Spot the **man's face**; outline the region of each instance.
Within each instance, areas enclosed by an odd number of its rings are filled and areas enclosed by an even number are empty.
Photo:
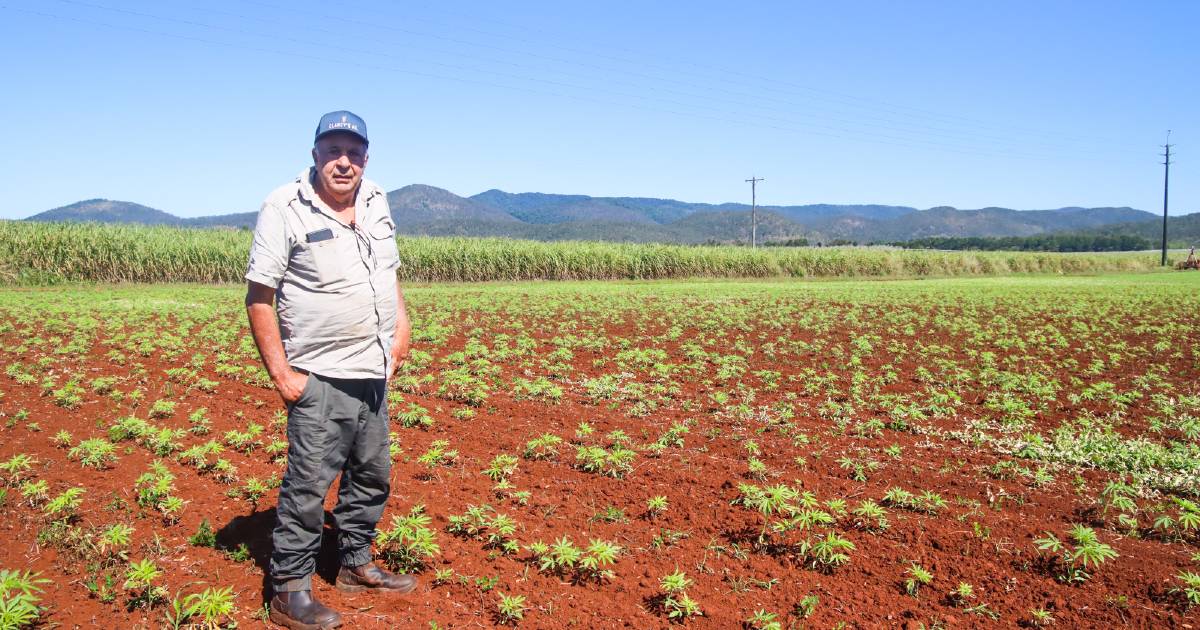
[[[361,181],[368,158],[366,145],[358,137],[348,133],[340,133],[334,132],[321,137],[314,146],[312,153],[319,180],[323,189],[334,196],[341,196],[353,194]]]

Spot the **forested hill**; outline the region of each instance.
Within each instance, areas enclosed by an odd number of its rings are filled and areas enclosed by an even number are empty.
[[[744,203],[706,204],[667,199],[507,192],[491,190],[466,198],[437,187],[414,184],[387,193],[390,206],[400,233],[415,235],[501,236],[539,240],[591,240],[693,243],[716,242],[747,242],[750,237],[750,206]],[[904,206],[812,204],[758,207],[758,238],[764,242],[806,238],[810,241],[891,242],[940,237],[1005,237],[1094,230],[1117,232],[1134,230],[1146,236],[1154,230],[1155,214],[1126,207],[1080,208],[1076,207],[1045,210],[1017,210],[993,207],[974,210],[939,207],[923,210]],[[93,199],[31,215],[29,221],[82,221],[204,227],[253,228],[256,211],[187,218],[131,202]],[[1200,226],[1196,218],[1185,223]]]
[[[1132,235],[1146,238],[1157,245],[1161,240],[1162,234],[1161,215],[1154,220],[1112,224],[1099,227],[1080,233],[1109,236]],[[1168,218],[1167,226],[1168,230],[1168,241],[1172,247],[1184,247],[1200,244],[1200,213],[1193,213],[1180,216],[1172,216]]]

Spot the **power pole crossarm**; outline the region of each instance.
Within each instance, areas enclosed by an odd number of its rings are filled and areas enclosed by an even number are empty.
[[[756,213],[756,183],[762,181],[766,180],[762,178],[753,177],[744,181],[752,184],[752,211],[751,215],[752,223],[752,248],[757,248],[756,231],[757,226]]]

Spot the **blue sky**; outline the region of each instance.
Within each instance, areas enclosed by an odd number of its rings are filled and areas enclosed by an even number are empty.
[[[600,195],[664,197],[703,202],[749,201],[748,176],[760,176],[759,201],[766,204],[851,203],[976,207],[1128,206],[1162,212],[1161,146],[1169,129],[1179,157],[1172,168],[1171,214],[1199,211],[1200,47],[1195,38],[1200,2],[624,2],[383,2],[252,0],[240,2],[89,0],[45,0],[0,4],[0,53],[7,61],[0,117],[8,126],[0,172],[0,188],[7,194],[0,218],[17,218],[86,198],[100,197],[138,202],[184,216],[256,210],[267,193],[307,166],[315,121],[326,111],[347,108],[366,118],[373,141],[367,175],[389,190],[414,182],[438,186],[464,196],[492,189]]]

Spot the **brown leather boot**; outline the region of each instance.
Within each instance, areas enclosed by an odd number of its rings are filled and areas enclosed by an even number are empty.
[[[336,611],[323,605],[313,597],[310,590],[275,593],[270,603],[269,619],[274,623],[292,630],[328,630],[340,627],[342,623],[341,615]]]
[[[409,593],[417,587],[418,581],[415,576],[404,574],[394,574],[369,563],[355,567],[342,567],[337,577],[335,585],[340,591],[354,593],[370,590],[403,593]]]

